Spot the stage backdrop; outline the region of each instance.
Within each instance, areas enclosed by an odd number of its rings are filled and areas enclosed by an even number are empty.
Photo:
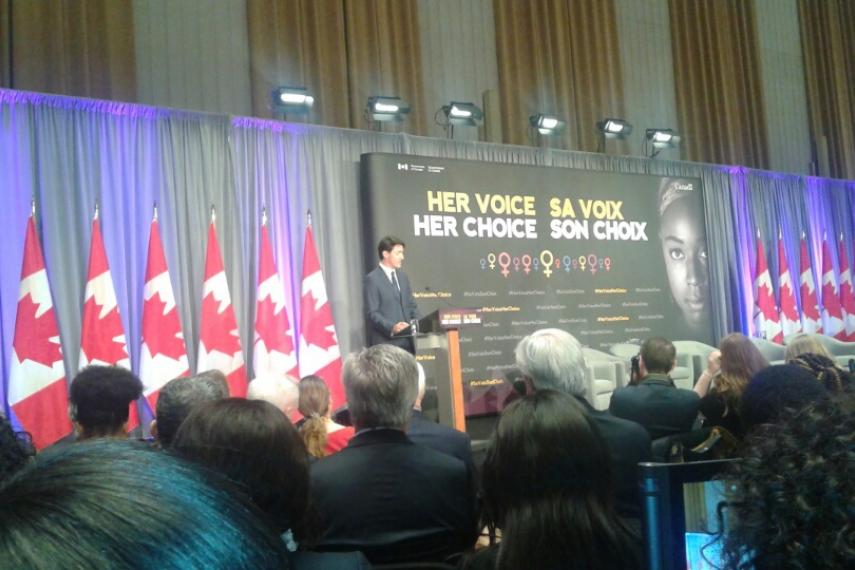
[[[461,349],[467,414],[494,413],[511,386],[504,380],[506,370],[513,367],[515,345],[533,330],[555,326],[573,333],[585,346],[606,351],[613,343],[638,342],[655,335],[713,344],[710,287],[702,189],[700,179],[600,172],[389,154],[373,153],[362,155],[362,183],[366,220],[366,272],[378,264],[376,244],[383,235],[392,234],[407,242],[404,269],[410,277],[422,314],[448,307],[482,309],[484,324],[461,331]]]

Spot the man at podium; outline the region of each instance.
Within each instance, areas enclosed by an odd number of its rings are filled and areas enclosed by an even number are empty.
[[[378,246],[379,266],[365,276],[364,282],[365,306],[368,328],[368,345],[385,344],[392,344],[415,354],[412,322],[418,320],[420,316],[407,275],[400,269],[403,261],[405,244],[398,238],[388,235],[380,240]]]

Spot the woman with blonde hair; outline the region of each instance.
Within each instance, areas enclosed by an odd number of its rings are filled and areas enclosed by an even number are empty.
[[[785,361],[789,362],[797,358],[802,355],[807,353],[819,355],[833,361],[835,359],[825,346],[820,343],[814,335],[804,334],[797,335],[787,344],[785,352]]]
[[[743,434],[743,428],[739,413],[739,404],[741,396],[748,382],[755,374],[770,365],[750,339],[739,333],[732,333],[721,340],[718,350],[709,355],[707,369],[701,374],[693,390],[701,397],[699,410],[702,415],[705,427],[721,427],[727,429],[734,436],[741,438]]]
[[[786,363],[795,364],[811,372],[826,389],[833,393],[841,392],[852,383],[852,373],[838,365],[834,357],[825,346],[820,343],[814,335],[800,334],[795,337],[787,346],[785,354]]]
[[[321,458],[334,453],[343,449],[354,434],[354,428],[341,425],[333,421],[331,417],[330,392],[323,379],[317,376],[311,375],[302,379],[299,384],[299,399],[298,410],[306,418],[300,429],[300,434],[310,455],[317,458]]]

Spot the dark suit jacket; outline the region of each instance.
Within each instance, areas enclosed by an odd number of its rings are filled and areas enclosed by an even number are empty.
[[[420,316],[407,275],[402,270],[396,270],[396,275],[400,288],[400,294],[388,278],[382,268],[378,266],[365,277],[364,282],[365,308],[368,327],[368,346],[379,344],[392,344],[414,353],[414,343],[412,338],[400,338],[394,339],[390,337],[392,327],[399,322],[409,322],[413,319],[418,319]]]
[[[609,411],[615,416],[635,422],[646,428],[652,440],[672,435],[691,431],[697,415],[700,400],[695,391],[676,388],[666,374],[647,374],[638,385],[619,388],[612,395]]]
[[[289,568],[292,570],[369,570],[372,566],[362,553],[358,552],[326,553],[300,551],[288,553]]]
[[[346,448],[311,465],[313,503],[320,516],[324,534],[317,547],[320,551],[346,551],[361,550],[374,564],[409,561],[438,561],[472,546],[478,533],[475,495],[471,472],[462,461],[413,443],[402,431],[391,429],[361,431],[352,438]]]
[[[651,440],[645,429],[637,423],[616,417],[605,411],[595,410],[585,399],[577,397],[578,401],[583,404],[599,430],[608,447],[614,469],[617,511],[621,516],[635,519],[640,518],[641,511],[640,504],[638,463],[651,461]]]
[[[414,409],[412,413],[410,423],[407,429],[407,435],[409,439],[418,445],[424,446],[459,459],[471,468],[473,463],[470,435],[434,422],[426,418],[422,412]]]

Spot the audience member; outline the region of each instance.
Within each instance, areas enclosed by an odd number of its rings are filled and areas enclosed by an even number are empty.
[[[836,569],[855,568],[855,513],[855,419],[851,394],[834,399],[828,398],[813,403],[791,416],[781,418],[780,423],[760,426],[749,436],[743,460],[735,465],[727,480],[732,483],[732,491],[722,511],[729,521],[729,530],[724,540],[725,563],[727,568],[753,568],[757,570]]]
[[[415,357],[396,346],[380,344],[348,356],[343,369],[343,383],[356,434],[344,450],[313,463],[311,467],[313,495],[325,529],[319,548],[326,550],[361,550],[374,563],[440,560],[471,547],[478,533],[474,486],[470,470],[458,459],[412,443],[404,433],[417,392],[417,373]]]
[[[801,367],[812,373],[817,381],[830,393],[839,393],[851,387],[853,383],[852,374],[837,365],[834,360],[820,354],[812,353],[803,353],[787,361],[787,362]]]
[[[355,433],[353,427],[343,426],[333,421],[331,417],[331,407],[330,392],[324,380],[317,376],[311,375],[303,378],[298,385],[299,391],[299,411],[305,419],[300,426],[300,434],[306,446],[308,452],[312,457],[320,458],[339,451],[345,447],[350,439]]]
[[[768,366],[753,376],[743,392],[740,404],[740,414],[746,434],[760,424],[772,423],[786,418],[812,402],[828,397],[828,393],[816,379],[812,372],[795,364]]]
[[[553,390],[539,390],[506,408],[491,439],[483,469],[482,482],[485,521],[491,531],[501,529],[501,542],[476,554],[464,567],[474,569],[509,570],[522,568],[612,570],[642,568],[640,545],[624,521],[616,514],[613,491],[613,472],[608,450],[593,420],[576,398]]]
[[[28,438],[28,434],[20,434],[15,432],[6,417],[0,414],[0,483],[17,471],[26,465],[35,454],[35,450]]]
[[[698,413],[699,398],[695,391],[677,388],[669,375],[676,362],[676,349],[670,341],[661,337],[653,337],[645,341],[641,347],[639,357],[640,380],[636,385],[623,387],[615,390],[610,401],[609,412],[618,417],[635,422],[645,427],[652,440],[676,434],[689,432],[692,428]]]
[[[426,380],[424,370],[418,363],[418,390],[407,430],[407,436],[415,443],[458,458],[471,468],[474,466],[470,438],[468,434],[432,421],[422,413],[421,408],[426,390]]]
[[[161,389],[156,405],[156,418],[151,423],[151,433],[158,441],[163,448],[169,448],[180,425],[195,406],[206,402],[228,398],[228,385],[225,375],[218,370],[209,370],[193,376],[177,378],[170,381]]]
[[[704,427],[723,427],[734,436],[741,439],[744,431],[739,413],[739,404],[742,393],[749,380],[758,372],[768,366],[768,362],[752,342],[742,334],[732,333],[721,339],[719,350],[710,354],[707,368],[699,377],[693,390],[701,397],[699,409],[703,418]]]
[[[789,362],[806,353],[817,354],[831,360],[835,359],[824,345],[819,342],[816,335],[804,334],[798,334],[789,341],[785,348],[785,361]]]
[[[581,345],[571,334],[559,329],[541,329],[522,339],[516,347],[516,365],[535,390],[550,389],[561,391],[575,397],[583,407],[596,425],[608,448],[615,474],[618,513],[637,520],[640,515],[640,499],[638,489],[637,463],[651,459],[651,440],[645,429],[637,423],[616,417],[607,412],[595,410],[586,399],[586,366]],[[568,441],[567,445],[572,449],[573,443]]]
[[[7,568],[35,568],[68,569],[91,568],[194,568],[279,569],[287,567],[286,553],[280,538],[260,518],[260,513],[223,478],[204,472],[182,461],[138,443],[100,440],[52,449],[40,454],[33,465],[20,471],[0,488],[0,566]]]
[[[129,406],[141,396],[143,388],[141,381],[129,370],[116,366],[90,365],[81,370],[72,381],[70,391],[70,415],[75,427],[78,441],[101,437],[126,438],[129,415]]]
[[[247,395],[247,399],[267,401],[273,405],[289,418],[293,420],[298,408],[299,392],[296,379],[288,375],[276,377],[272,376],[257,377],[249,383]]]

